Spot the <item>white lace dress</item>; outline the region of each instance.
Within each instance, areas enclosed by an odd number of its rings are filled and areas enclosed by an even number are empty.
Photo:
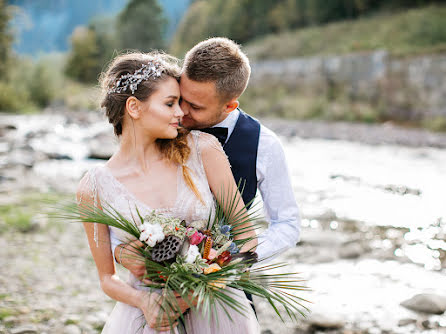
[[[186,220],[187,223],[198,220],[207,220],[209,216],[209,211],[213,206],[214,198],[210,190],[200,154],[201,150],[206,146],[214,148],[224,154],[219,142],[211,135],[197,131],[191,131],[188,140],[191,151],[187,164],[191,171],[193,181],[203,199],[203,205],[184,182],[181,168],[178,168],[177,177],[177,195],[173,206],[166,208],[151,208],[139,200],[131,193],[115,178],[106,166],[97,166],[89,170],[87,176],[88,183],[96,199],[103,205],[107,203],[128,218],[136,217],[135,205],[143,216],[155,210],[164,214]],[[186,316],[185,326],[187,334],[213,334],[260,333],[259,325],[246,297],[242,292],[232,289],[235,297],[245,305],[247,312],[243,315],[226,307],[232,319],[230,319],[221,305],[216,305],[212,313],[216,315],[209,322],[208,316],[199,312],[189,312]],[[145,321],[142,310],[118,301],[103,329],[102,334],[143,334],[160,333],[144,325]],[[138,289],[143,289],[136,278],[130,273],[128,283]],[[113,228],[113,233],[121,240],[127,240],[128,236],[121,231]]]

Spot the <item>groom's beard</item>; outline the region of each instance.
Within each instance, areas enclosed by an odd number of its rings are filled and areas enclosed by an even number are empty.
[[[207,119],[202,121],[198,121],[188,116],[183,116],[181,123],[180,123],[182,127],[183,127],[190,130],[197,130],[212,127],[218,124],[224,120],[228,115],[227,113],[225,117],[223,112],[222,112],[211,119]]]
[[[190,119],[186,119],[186,122],[184,122],[184,116],[183,119],[180,124],[183,127],[189,130],[198,130],[211,127],[221,122],[219,120],[215,120],[210,122],[206,122],[200,123],[194,120]]]

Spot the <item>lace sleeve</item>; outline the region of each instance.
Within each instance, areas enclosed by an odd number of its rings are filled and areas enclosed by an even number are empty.
[[[78,205],[82,205],[84,203],[93,204],[96,206],[98,201],[97,188],[97,184],[95,176],[92,170],[89,170],[83,177],[80,181],[77,190],[76,196]]]
[[[201,157],[203,152],[211,150],[214,150],[225,156],[227,160],[228,158],[222,146],[216,137],[210,134],[202,132],[198,132],[198,137],[196,142],[197,146],[197,150],[201,160]]]
[[[97,182],[95,174],[94,169],[90,169],[84,176],[79,183],[77,190],[76,197],[77,203],[79,206],[84,205],[92,205],[96,207],[100,207],[100,203],[99,199],[98,194]],[[98,234],[97,225],[98,224],[94,223],[94,240],[98,248]]]

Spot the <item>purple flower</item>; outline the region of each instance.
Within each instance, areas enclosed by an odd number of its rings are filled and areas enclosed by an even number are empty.
[[[231,255],[235,254],[239,252],[239,250],[237,246],[234,242],[232,242],[228,249],[228,251],[229,251]]]
[[[227,225],[222,225],[220,228],[220,232],[225,235],[229,236],[229,233],[231,229],[231,226]]]

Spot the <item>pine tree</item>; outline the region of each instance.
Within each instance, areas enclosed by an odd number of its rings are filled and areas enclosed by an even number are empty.
[[[8,28],[8,24],[10,19],[10,15],[8,11],[8,7],[5,0],[0,0],[0,79],[4,79],[6,76],[7,62],[11,49],[12,37]]]
[[[145,52],[155,49],[161,49],[165,46],[163,38],[167,23],[162,10],[157,0],[131,0],[126,7],[121,13],[117,21],[117,31],[121,49],[134,49]]]

